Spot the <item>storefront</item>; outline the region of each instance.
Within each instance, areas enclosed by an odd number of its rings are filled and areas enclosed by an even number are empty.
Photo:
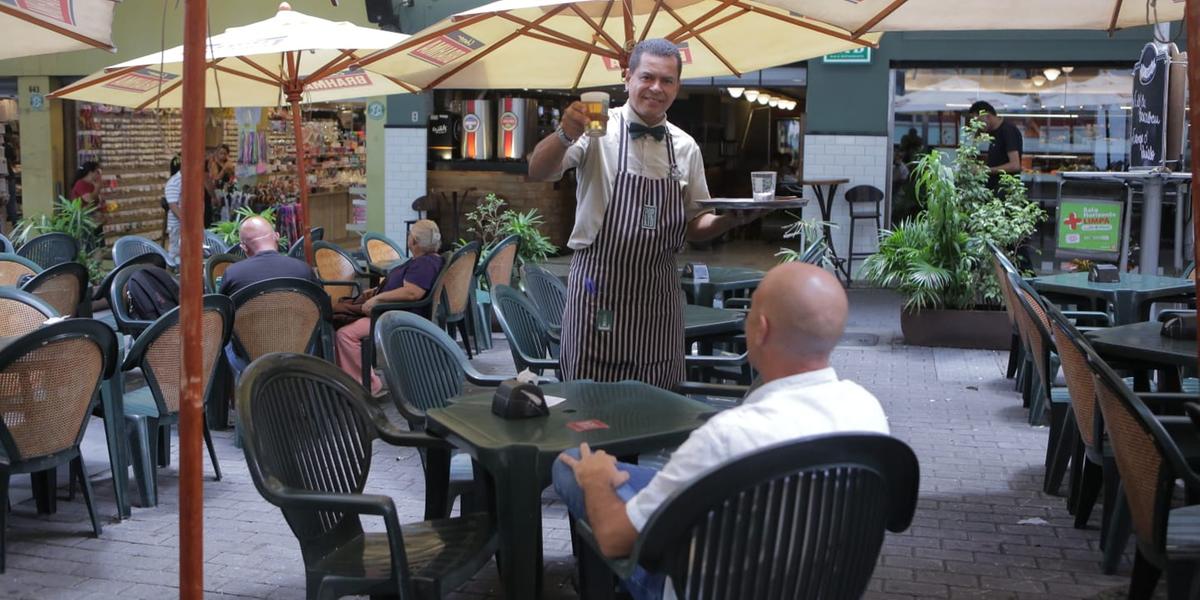
[[[104,231],[108,246],[124,235],[138,235],[157,241],[165,241],[165,213],[161,201],[171,162],[180,149],[180,117],[177,110],[136,110],[82,102],[74,104],[74,149],[68,149],[68,173],[89,160],[99,163],[103,171],[101,197],[106,205]],[[209,110],[206,122],[206,145],[214,156],[218,148],[228,148],[228,160],[234,164],[234,178],[224,177],[214,188],[212,221],[230,220],[238,209],[246,206],[258,212],[273,205],[277,210],[279,231],[288,239],[298,239],[298,218],[294,206],[299,191],[295,160],[295,139],[290,111],[283,109],[242,108]],[[346,227],[355,223],[351,192],[363,197],[366,181],[365,121],[362,103],[307,104],[302,114],[308,161],[307,183],[310,187],[310,220],[312,227],[324,227],[326,238],[336,242],[352,241]]]

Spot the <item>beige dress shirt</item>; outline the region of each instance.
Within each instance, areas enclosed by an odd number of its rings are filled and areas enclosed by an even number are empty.
[[[575,224],[568,242],[569,247],[576,250],[590,246],[602,226],[606,208],[611,198],[615,178],[618,173],[622,116],[625,123],[634,122],[648,125],[626,104],[620,107],[610,109],[606,136],[594,138],[584,135],[568,149],[554,180],[558,180],[567,169],[577,168],[577,203]],[[693,218],[707,211],[694,201],[710,197],[699,147],[690,135],[664,119],[675,153],[678,179],[683,187],[686,219],[690,222]],[[663,179],[671,176],[666,140],[659,141],[648,135],[629,141],[627,170],[631,173],[653,179]]]

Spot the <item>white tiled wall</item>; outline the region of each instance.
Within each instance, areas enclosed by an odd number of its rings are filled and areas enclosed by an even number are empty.
[[[413,201],[426,193],[427,143],[427,131],[423,128],[388,128],[385,133],[386,166],[385,171],[385,232],[388,237],[398,241],[405,240],[405,221],[417,218],[416,212],[411,209]]]
[[[804,145],[803,177],[807,180],[817,179],[846,178],[851,182],[839,186],[833,203],[832,220],[839,226],[833,230],[833,240],[839,256],[846,257],[849,239],[849,209],[844,197],[844,191],[859,184],[868,184],[886,192],[885,183],[888,177],[888,138],[884,136],[828,135],[806,135]],[[856,252],[870,252],[877,248],[878,242],[874,221],[861,219],[856,222],[855,239]],[[820,219],[820,211],[810,189],[805,189],[805,195],[811,198],[809,206],[804,209],[804,217],[808,219]],[[855,272],[861,267],[861,260],[854,263]]]

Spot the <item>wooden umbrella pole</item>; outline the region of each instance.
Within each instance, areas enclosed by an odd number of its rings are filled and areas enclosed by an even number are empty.
[[[291,106],[295,140],[296,164],[299,188],[299,206],[300,228],[304,241],[304,252],[306,261],[311,265],[315,264],[314,259],[309,224],[309,187],[307,183],[307,168],[305,158],[305,150],[300,103],[302,96],[302,89],[287,89],[287,99]]]
[[[185,0],[182,124],[182,212],[180,318],[182,338],[182,382],[179,430],[180,444],[179,520],[180,536],[180,599],[185,600],[202,600],[203,594],[202,397],[203,393],[202,294],[201,271],[204,265],[201,253],[203,216],[204,140],[207,0]]]
[[[1189,90],[1190,124],[1189,131],[1191,150],[1191,203],[1193,227],[1193,258],[1200,261],[1200,35],[1195,34],[1200,31],[1200,0],[1187,0],[1185,11],[1185,27],[1189,33],[1187,37],[1188,59],[1187,67]],[[1197,277],[1197,292],[1200,296],[1200,277]],[[1200,330],[1197,334],[1198,348],[1200,348]],[[1200,353],[1196,361],[1200,367]]]

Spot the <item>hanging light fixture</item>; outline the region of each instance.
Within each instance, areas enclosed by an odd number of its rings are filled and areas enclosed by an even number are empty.
[[[745,99],[751,102],[755,101],[759,95],[760,91],[752,89],[744,90],[744,94]]]
[[[1047,81],[1045,77],[1041,75],[1036,75],[1032,77],[1032,81],[1035,86],[1040,87],[1044,85]]]
[[[1062,73],[1060,69],[1051,67],[1043,70],[1043,74],[1045,75],[1046,79],[1052,82],[1056,80]]]
[[[797,106],[797,101],[793,100],[788,100],[786,110],[790,111],[794,110]]]
[[[760,93],[756,101],[761,105],[767,105],[772,97],[768,94]]]
[[[776,98],[770,98],[767,105],[773,108],[778,107],[780,101]]]
[[[1074,69],[1074,66],[1063,66],[1061,70],[1064,74],[1068,74],[1068,75],[1072,73]]]
[[[727,90],[731,97],[735,99],[739,98],[746,89],[742,87],[728,87]]]

